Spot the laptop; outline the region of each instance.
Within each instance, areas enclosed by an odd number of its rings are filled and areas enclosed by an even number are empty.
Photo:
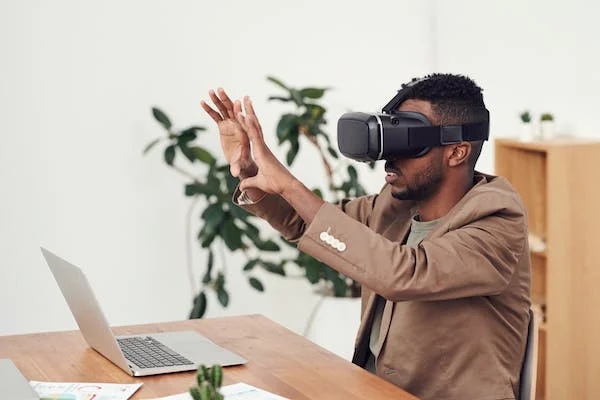
[[[10,359],[0,359],[0,394],[3,398],[8,399],[31,400],[39,400],[39,396],[36,392]]]
[[[40,249],[88,345],[127,373],[133,376],[142,376],[196,370],[199,364],[228,366],[244,364],[248,361],[234,353],[219,346],[195,331],[181,331],[115,336],[112,331],[103,313],[87,279],[82,270],[44,248]]]

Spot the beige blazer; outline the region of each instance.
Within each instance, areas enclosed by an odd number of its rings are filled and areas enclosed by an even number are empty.
[[[527,236],[527,217],[522,201],[507,179],[476,173],[474,186],[418,246],[401,245],[409,231],[411,218],[415,212],[413,202],[394,200],[387,185],[379,194],[342,202],[337,206],[326,203],[321,207],[310,226],[306,225],[290,205],[279,196],[269,194],[255,204],[241,206],[250,212],[266,220],[286,238],[298,242],[299,249],[359,282],[362,287],[362,310],[361,323],[356,339],[353,362],[360,366],[365,366],[376,292],[386,299],[381,328],[380,344],[381,350],[376,361],[377,375],[423,399],[489,400],[518,398],[519,375],[525,348],[530,301],[530,263]]]

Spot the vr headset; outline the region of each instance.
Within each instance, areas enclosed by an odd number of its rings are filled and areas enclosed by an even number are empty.
[[[372,114],[360,112],[352,112],[343,114],[338,121],[338,146],[341,153],[348,158],[364,162],[402,158],[415,158],[423,156],[433,147],[469,141],[487,140],[489,136],[489,113],[486,109],[485,121],[470,124],[433,126],[426,116],[418,112],[396,111],[400,104],[404,101],[414,85],[423,81],[423,79],[412,82],[400,89],[394,98],[387,103],[379,114]]]

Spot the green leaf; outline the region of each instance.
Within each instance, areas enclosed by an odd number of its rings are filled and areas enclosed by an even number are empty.
[[[270,96],[269,95],[268,100],[276,100],[284,102],[288,102],[292,100],[290,97],[274,96]]]
[[[268,251],[278,251],[279,247],[276,243],[270,240],[264,242],[260,237],[258,228],[247,221],[244,221],[246,228],[243,232],[253,243],[258,249]],[[274,248],[277,247],[277,249]]]
[[[190,148],[190,149],[193,153],[196,159],[197,159],[202,162],[210,165],[211,164],[215,163],[216,161],[214,157],[209,151],[205,149],[200,147],[195,146]]]
[[[195,156],[191,150],[187,145],[187,142],[178,142],[178,146],[183,154],[190,162],[194,162],[195,158]]]
[[[327,89],[321,88],[303,88],[305,89],[301,89],[300,93],[302,97],[310,98],[313,99],[317,99],[321,98],[324,94],[326,90]]]
[[[343,277],[341,274],[324,264],[321,264],[321,267],[325,274],[325,277],[333,284],[334,288],[334,297],[345,297],[347,289],[347,286]]]
[[[278,139],[280,144],[289,138],[293,131],[297,131],[298,127],[298,117],[293,114],[284,114],[279,121],[277,127],[277,131],[276,129]]]
[[[202,281],[205,284],[209,283],[212,279],[212,272],[214,260],[213,252],[209,250],[209,255],[207,265],[207,269]]]
[[[201,244],[201,248],[206,248],[210,246],[216,237],[216,231],[214,231],[203,235],[199,235],[199,239],[202,239]]]
[[[293,100],[296,104],[298,106],[302,106],[303,104],[303,99],[301,94],[298,90],[294,89],[290,89],[290,93]]]
[[[223,221],[220,234],[228,248],[232,251],[234,251],[242,247],[243,243],[241,238],[242,232],[235,224],[232,218],[227,218]]]
[[[157,138],[152,141],[144,148],[143,153],[144,155],[148,153],[154,146],[162,140],[162,138]]]
[[[216,203],[210,205],[205,209],[201,215],[201,217],[205,222],[208,225],[216,228],[221,222],[225,216],[225,212],[222,207],[224,206],[220,203]]]
[[[347,167],[347,170],[351,180],[354,181],[356,181],[357,177],[357,172],[355,168],[351,165]]]
[[[191,126],[180,132],[183,134],[184,134],[187,132],[194,132],[196,133],[202,131],[206,131],[206,128],[202,126]]]
[[[233,204],[230,210],[230,211],[233,217],[244,222],[244,224],[249,216],[253,215],[249,213],[249,212],[242,208],[234,205]]]
[[[316,194],[316,195],[322,199],[323,199],[323,195],[322,191],[318,188],[316,188],[311,191]]]
[[[316,284],[320,279],[321,266],[319,262],[318,261],[311,258],[304,266],[305,270],[305,275],[309,282],[313,284]]]
[[[185,192],[184,192],[186,196],[192,196],[200,194],[209,195],[213,193],[213,191],[206,184],[198,182],[193,183],[185,185]]]
[[[295,159],[297,155],[299,150],[299,146],[298,141],[291,141],[291,146],[287,153],[286,158],[286,162],[288,166],[291,166]]]
[[[227,291],[223,288],[221,287],[217,292],[218,299],[221,304],[223,307],[227,307],[229,302],[229,295]]]
[[[278,244],[271,240],[266,240],[268,241],[261,241],[259,244],[255,243],[256,247],[260,250],[265,251],[278,251],[280,250],[280,246]]]
[[[215,282],[215,288],[217,291],[223,288],[224,287],[225,279],[223,272],[219,272],[217,275],[217,278]]]
[[[256,265],[256,264],[260,262],[260,260],[258,259],[254,259],[248,261],[243,268],[243,271],[249,271],[253,269]]]
[[[263,268],[269,272],[283,276],[285,276],[286,275],[284,267],[282,265],[273,263],[272,262],[262,261],[261,264]]]
[[[327,110],[323,107],[317,104],[307,103],[305,106],[307,110],[308,115],[312,121],[317,122],[321,121],[326,111]]]
[[[209,173],[207,177],[207,182],[206,184],[211,192],[216,195],[222,194],[221,193],[221,181],[220,179],[221,177],[215,174],[211,174]]]
[[[261,281],[260,282],[257,278],[251,277],[250,276],[249,281],[250,285],[257,290],[261,292],[264,292],[264,287]]]
[[[233,194],[239,183],[239,179],[231,175],[228,170],[225,176],[226,186],[228,191],[230,195],[234,195]],[[244,210],[238,207],[233,207],[236,208],[245,212]]]
[[[178,144],[187,143],[196,139],[197,137],[195,129],[192,129],[188,128],[180,133],[177,137]]]
[[[289,88],[279,80],[274,77],[270,76],[268,76],[267,79],[275,84],[280,87],[288,91],[289,91]]]
[[[204,292],[200,292],[195,298],[194,300],[193,307],[190,314],[189,319],[198,319],[203,317],[205,313],[207,304],[207,301],[206,296]]]
[[[172,166],[174,161],[175,155],[175,145],[170,145],[165,149],[164,154],[164,159],[167,164],[171,166]]]
[[[153,115],[156,120],[162,124],[165,129],[169,130],[172,126],[171,122],[165,113],[161,110],[159,108],[153,107],[152,110]]]
[[[339,157],[337,153],[333,148],[329,146],[327,149],[330,155],[335,158],[338,159],[338,157]]]

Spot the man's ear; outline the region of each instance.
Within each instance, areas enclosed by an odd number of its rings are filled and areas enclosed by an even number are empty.
[[[472,150],[472,146],[470,142],[465,141],[460,143],[448,146],[446,154],[447,155],[448,165],[451,167],[456,167],[468,162]]]

